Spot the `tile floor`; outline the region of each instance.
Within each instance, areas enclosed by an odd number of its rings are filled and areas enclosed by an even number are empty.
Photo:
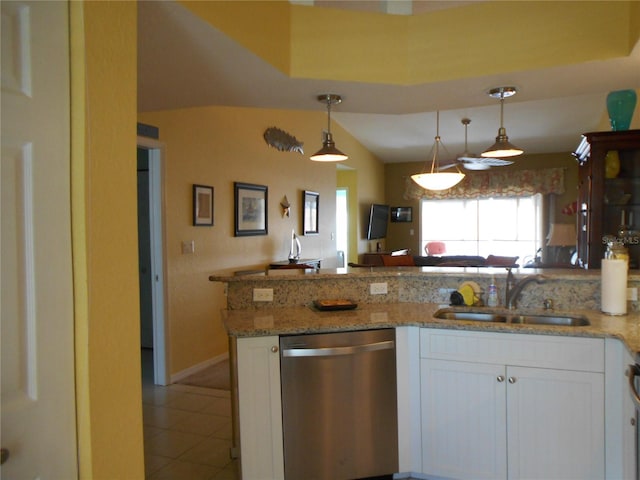
[[[230,392],[175,384],[164,387],[154,385],[152,379],[152,363],[150,350],[143,350],[142,369],[145,470],[147,480],[238,480],[238,461],[230,459],[230,451],[232,434]]]

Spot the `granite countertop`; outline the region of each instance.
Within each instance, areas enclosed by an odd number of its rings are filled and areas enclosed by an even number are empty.
[[[635,356],[640,352],[640,313],[633,312],[623,316],[610,316],[591,310],[575,310],[564,312],[559,310],[523,309],[512,311],[483,307],[487,312],[530,313],[549,315],[579,315],[588,318],[591,325],[575,327],[546,325],[514,324],[491,322],[435,319],[433,315],[438,309],[446,306],[433,303],[386,303],[382,304],[363,304],[352,310],[336,311],[320,311],[310,305],[267,309],[223,310],[223,319],[229,335],[239,337],[321,333],[365,329],[409,326],[480,331],[605,338],[616,338],[622,340],[630,353]],[[463,311],[466,307],[457,307]]]

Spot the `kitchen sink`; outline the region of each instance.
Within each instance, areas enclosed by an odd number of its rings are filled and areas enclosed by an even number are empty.
[[[454,320],[461,320],[487,322],[536,325],[547,325],[573,327],[587,326],[591,324],[588,319],[582,316],[560,315],[526,314],[516,314],[475,311],[470,311],[447,309],[441,309],[435,312],[434,317],[439,319]]]
[[[507,317],[499,314],[486,312],[476,312],[454,311],[444,309],[446,310],[438,310],[434,316],[439,319],[458,320],[480,321],[487,322],[498,322],[507,323]]]
[[[584,317],[578,316],[570,316],[524,315],[517,315],[510,318],[510,323],[512,323],[546,325],[569,326],[575,327],[591,325],[590,324],[589,320]]]

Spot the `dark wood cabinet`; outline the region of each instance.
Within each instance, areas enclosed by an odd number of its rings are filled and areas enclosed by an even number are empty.
[[[577,224],[578,230],[578,264],[584,268],[599,268],[609,239],[622,241],[629,250],[631,268],[637,268],[640,264],[640,129],[614,132],[594,132],[585,134],[574,155],[579,163],[578,200]]]

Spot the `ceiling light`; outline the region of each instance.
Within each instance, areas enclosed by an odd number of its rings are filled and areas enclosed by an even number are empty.
[[[328,122],[328,126],[326,131],[323,131],[323,140],[321,149],[310,157],[310,160],[324,162],[333,162],[342,161],[348,159],[348,156],[336,148],[330,131],[331,117],[331,106],[342,102],[341,96],[334,94],[324,94],[318,96],[316,100],[327,104]]]
[[[493,167],[509,165],[513,163],[513,161],[479,156],[468,151],[467,138],[467,133],[468,126],[472,121],[468,118],[463,118],[460,122],[464,125],[465,135],[465,139],[464,143],[465,149],[463,154],[459,156],[457,160],[462,163],[462,165],[465,169],[472,170],[487,170]]]
[[[514,87],[499,87],[489,90],[488,95],[494,98],[500,98],[500,126],[495,143],[481,154],[482,157],[493,157],[500,158],[516,156],[522,154],[523,150],[510,143],[503,124],[503,111],[504,99],[512,96],[517,93],[517,89]]]
[[[427,167],[426,163],[422,173],[412,175],[411,179],[424,189],[437,191],[449,189],[462,181],[465,176],[455,165],[457,172],[444,172],[440,171],[439,161],[438,156],[440,147],[445,148],[441,141],[439,134],[439,110],[437,113],[437,130],[435,138],[435,142],[430,152],[431,158],[431,166],[429,172],[424,173]]]

